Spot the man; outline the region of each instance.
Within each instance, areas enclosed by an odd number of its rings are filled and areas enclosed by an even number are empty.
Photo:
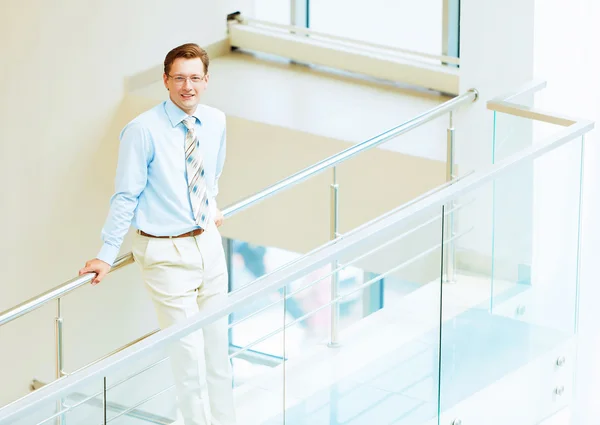
[[[200,98],[207,86],[209,61],[207,53],[195,44],[185,44],[170,51],[164,61],[164,84],[169,93],[169,99],[131,121],[122,131],[115,185],[117,191],[111,199],[109,214],[102,233],[104,244],[97,257],[87,262],[79,274],[96,273],[92,284],[98,284],[109,272],[131,223],[137,229],[133,243],[133,255],[141,270],[143,279],[152,298],[161,328],[178,323],[196,314],[204,308],[225,302],[227,295],[227,268],[218,228],[224,220],[215,200],[225,157],[225,115],[219,110],[200,104]],[[186,337],[172,347],[170,355],[178,392],[178,404],[186,425],[233,425],[235,421],[231,367],[228,357],[228,326],[226,317]],[[210,412],[210,419],[205,410],[208,404]],[[205,402],[207,387],[209,403]]]

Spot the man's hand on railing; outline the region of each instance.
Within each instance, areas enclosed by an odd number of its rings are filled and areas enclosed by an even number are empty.
[[[111,266],[107,263],[101,260],[97,259],[93,259],[86,262],[85,266],[79,272],[79,276],[89,273],[94,273],[97,275],[92,279],[91,284],[95,285],[101,282],[104,277],[110,272]]]

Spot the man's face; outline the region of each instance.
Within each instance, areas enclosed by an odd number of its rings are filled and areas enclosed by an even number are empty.
[[[208,75],[205,74],[203,63],[200,58],[187,59],[185,58],[177,58],[172,64],[168,75],[164,73],[163,78],[165,86],[169,91],[171,100],[181,109],[189,115],[193,114],[197,106],[200,102],[201,95],[207,87],[208,81]]]

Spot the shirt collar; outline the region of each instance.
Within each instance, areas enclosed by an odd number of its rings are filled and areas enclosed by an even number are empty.
[[[165,101],[165,110],[168,117],[173,127],[174,127],[181,123],[188,115],[176,105],[173,102],[170,98]],[[191,116],[197,118],[200,123],[202,122],[201,115],[201,108],[199,104],[195,111]]]

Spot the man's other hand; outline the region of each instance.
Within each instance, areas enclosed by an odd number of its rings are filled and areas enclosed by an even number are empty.
[[[89,273],[94,273],[97,275],[91,280],[92,285],[96,285],[101,282],[103,278],[107,275],[111,268],[109,264],[101,260],[97,259],[93,259],[86,262],[85,266],[79,272],[79,276]]]
[[[223,224],[224,218],[223,214],[222,214],[221,210],[217,209],[216,212],[215,216],[215,220],[214,220],[217,227],[219,227]]]

